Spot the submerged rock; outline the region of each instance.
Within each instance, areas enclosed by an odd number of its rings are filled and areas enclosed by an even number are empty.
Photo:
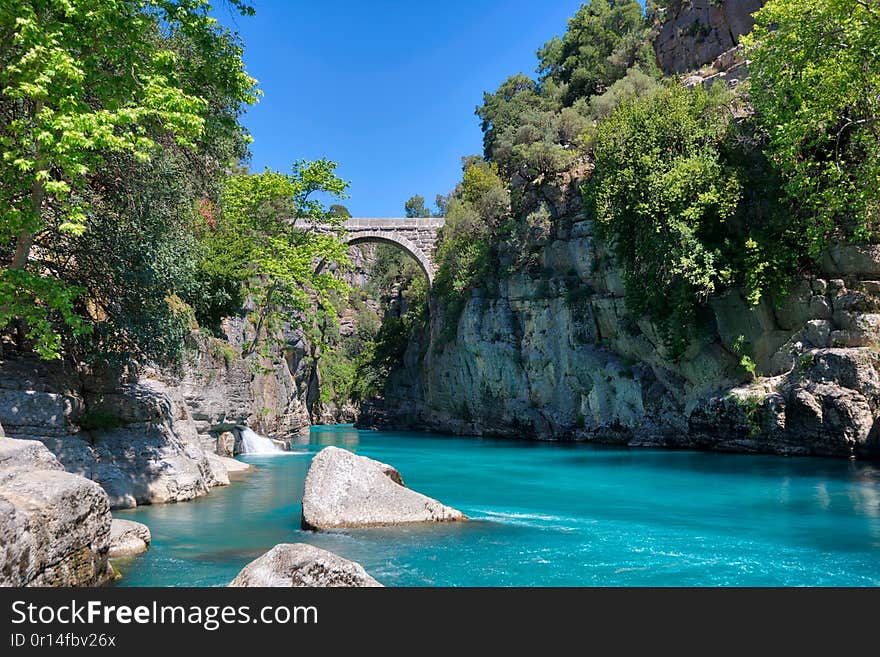
[[[134,556],[146,552],[151,541],[151,533],[148,527],[141,523],[125,519],[114,518],[111,523],[109,557],[114,558]]]
[[[63,471],[62,466],[42,444],[35,441],[0,438],[0,586],[97,586],[111,580],[112,572],[107,561],[111,520],[108,497],[99,485],[83,477]]]
[[[348,560],[328,551],[303,543],[279,544],[257,559],[246,565],[229,585],[231,587],[382,587],[382,585],[368,574],[360,564]]]
[[[467,518],[461,512],[405,487],[399,472],[391,466],[335,447],[326,447],[314,457],[306,478],[302,507],[302,526],[306,529],[329,529],[347,527],[363,527],[425,522],[455,521]]]

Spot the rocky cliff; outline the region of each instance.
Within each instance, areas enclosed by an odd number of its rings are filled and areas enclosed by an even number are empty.
[[[787,297],[765,299],[752,308],[737,291],[711,300],[705,327],[680,359],[672,359],[655,325],[626,306],[621,275],[609,250],[594,235],[591,223],[579,213],[578,181],[573,179],[556,207],[562,217],[551,236],[536,245],[540,265],[502,279],[495,293],[473,293],[450,333],[441,309],[433,307],[430,329],[421,342],[409,346],[403,368],[391,376],[384,405],[367,409],[362,425],[412,427],[467,434],[798,454],[880,456],[880,354],[880,247],[836,244],[827,250],[818,276],[799,280]],[[757,364],[753,377],[739,363],[745,353]]]
[[[241,357],[241,348],[249,327],[241,318],[225,321],[226,341],[194,333],[189,357],[178,372],[162,372],[148,368],[133,372],[72,370],[60,364],[13,357],[0,361],[0,421],[9,437],[41,441],[67,470],[99,483],[114,508],[188,500],[206,494],[212,487],[229,483],[226,457],[236,453],[236,428],[246,426],[287,443],[309,425],[306,403],[302,346],[293,341],[285,351],[275,350],[271,356]]]
[[[622,276],[610,248],[595,236],[591,222],[586,218],[578,190],[588,172],[571,171],[558,186],[545,187],[555,220],[549,233],[522,246],[534,264],[521,267],[522,255],[502,244],[500,270],[512,272],[469,296],[460,315],[449,317],[436,302],[432,304],[430,325],[420,340],[408,347],[402,368],[390,377],[384,400],[365,408],[360,425],[422,428],[468,434],[774,453],[880,457],[880,314],[880,246],[832,242],[813,274],[793,282],[786,296],[767,297],[752,307],[737,289],[710,299],[699,330],[683,355],[673,358],[656,325],[627,307]],[[760,0],[714,2],[697,0],[669,3],[658,15],[655,45],[659,66],[669,74],[704,68],[681,79],[688,87],[722,80],[732,87],[748,73],[738,39],[754,25],[750,15],[764,4]]]
[[[658,65],[667,75],[690,71],[714,60],[723,53],[737,46],[741,36],[750,32],[755,23],[751,15],[763,6],[766,0],[674,0],[656,14],[655,19],[658,26],[654,42]]]
[[[259,433],[288,443],[309,428],[310,420],[307,405],[307,395],[312,372],[308,364],[309,346],[298,333],[289,331],[283,348],[272,348],[268,356],[252,355],[242,358],[242,351],[246,342],[252,339],[252,327],[243,318],[226,318],[222,325],[225,340],[197,334],[193,336],[195,347],[180,376],[165,376],[179,391],[203,448],[223,454],[223,449],[217,450],[217,439],[223,433],[246,425]]]

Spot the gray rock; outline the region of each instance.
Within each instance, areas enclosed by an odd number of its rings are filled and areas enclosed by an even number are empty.
[[[0,467],[0,586],[98,586],[110,580],[112,573],[107,561],[111,520],[107,495],[97,484],[82,477],[62,471],[56,460],[54,464],[42,447],[31,442],[0,437],[0,450],[7,457]]]
[[[673,3],[666,11],[662,25],[657,31],[654,43],[659,66],[666,74],[681,73],[708,64],[738,44],[740,36],[751,31],[754,24],[752,14],[764,4],[765,0],[693,0],[687,2]],[[733,56],[731,63],[737,61]]]
[[[364,527],[424,522],[456,521],[466,519],[461,512],[403,486],[401,476],[392,466],[334,447],[326,447],[315,456],[307,474],[302,504],[302,527],[309,529],[327,529],[347,527]]]
[[[230,484],[230,480],[228,474],[229,471],[226,464],[230,460],[211,452],[205,452],[205,454],[215,485],[225,486]]]
[[[805,339],[815,348],[822,348],[830,346],[830,337],[833,326],[832,322],[825,320],[810,320],[805,324],[804,335]]]
[[[76,400],[71,396],[55,393],[33,390],[4,389],[0,386],[0,421],[10,435],[27,435],[60,436],[66,435],[70,430],[74,413],[77,406]]]
[[[286,361],[282,349],[274,349],[269,357],[254,355],[247,358],[241,356],[243,345],[252,338],[253,327],[243,318],[226,318],[221,327],[229,340],[221,341],[211,337],[196,335],[199,346],[198,361],[185,365],[183,376],[179,382],[179,388],[188,409],[200,432],[227,432],[235,425],[249,426],[262,435],[282,437],[286,438],[298,434],[310,425],[303,391],[307,368],[303,359],[305,353]],[[217,445],[219,455],[230,456],[228,436]]]
[[[24,468],[30,470],[64,470],[58,460],[46,447],[43,443],[34,440],[0,439],[0,481],[13,476],[15,468]]]
[[[219,483],[204,453],[199,449],[183,442],[171,424],[156,424],[133,425],[100,431],[89,432],[90,442],[74,437],[62,439],[43,439],[68,471],[79,473],[99,483],[107,492],[114,508],[125,508],[143,504],[155,504],[190,500],[205,494],[211,486]]]
[[[350,561],[330,552],[302,543],[280,544],[246,566],[228,586],[232,587],[382,587],[382,585],[368,574],[360,564]]]
[[[228,473],[246,472],[253,469],[253,465],[232,458],[220,457],[216,457],[221,460]]]
[[[109,556],[111,558],[128,557],[141,554],[147,550],[151,541],[151,533],[148,527],[141,523],[125,519],[113,518],[111,522]]]
[[[833,278],[847,277],[854,277],[875,278],[880,276],[880,245],[864,244],[857,244],[845,242],[832,242],[825,250],[822,255],[821,265],[823,270]]]
[[[85,431],[62,437],[37,437],[54,453],[65,469],[96,481],[107,491],[113,508],[126,508],[138,505],[185,501],[206,494],[211,487],[230,483],[225,468],[221,461],[210,461],[201,447],[196,429],[177,390],[156,379],[143,378],[136,383],[114,388],[112,392],[88,393],[86,403],[91,412],[98,409],[108,417],[115,418],[115,426]]]

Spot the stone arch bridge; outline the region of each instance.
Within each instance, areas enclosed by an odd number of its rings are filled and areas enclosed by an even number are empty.
[[[444,224],[444,218],[350,218],[343,224],[346,234],[344,241],[351,245],[368,242],[382,242],[395,244],[407,252],[417,261],[427,277],[429,286],[433,284],[433,278],[437,268],[434,259],[440,229]]]

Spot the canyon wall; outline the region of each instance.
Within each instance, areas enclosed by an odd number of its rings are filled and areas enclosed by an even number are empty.
[[[880,247],[834,243],[826,252],[819,274],[795,282],[788,297],[766,298],[752,308],[738,291],[711,299],[705,323],[681,359],[672,358],[655,324],[627,308],[621,274],[608,248],[594,236],[592,225],[582,214],[578,180],[571,180],[555,207],[561,217],[548,239],[529,247],[539,251],[540,264],[529,271],[516,270],[491,293],[472,293],[459,318],[450,320],[435,306],[427,333],[407,350],[403,368],[391,375],[384,402],[365,409],[362,426],[419,428],[465,434],[795,454],[880,456],[880,426],[874,422],[880,408]],[[756,363],[754,376],[740,365],[745,353]]]
[[[831,242],[812,274],[793,281],[786,295],[766,296],[754,307],[738,289],[709,298],[684,355],[671,353],[658,326],[626,305],[622,273],[611,248],[596,237],[591,221],[585,216],[579,189],[589,171],[572,171],[557,185],[542,188],[554,219],[550,233],[520,246],[520,254],[501,244],[500,270],[509,272],[469,295],[460,315],[448,316],[435,300],[426,332],[407,351],[402,368],[391,376],[384,399],[365,407],[361,426],[418,428],[466,434],[772,453],[880,457],[880,332],[880,246]],[[687,87],[722,80],[732,88],[747,75],[747,63],[737,42],[753,25],[751,15],[763,1],[673,2],[658,13],[655,46],[659,65],[667,73],[693,72],[680,78]],[[522,266],[524,252],[532,255],[533,266]]]
[[[251,326],[242,318],[225,320],[226,341],[194,332],[185,362],[174,372],[143,368],[138,372],[73,370],[59,363],[11,356],[0,362],[0,422],[10,438],[35,440],[45,445],[67,471],[99,483],[113,508],[189,500],[205,494],[213,487],[230,483],[224,456],[233,456],[238,444],[237,428],[245,426],[288,444],[310,426],[305,401],[308,371],[304,364],[305,347],[294,335],[284,349],[273,349],[270,356],[240,355]]]

